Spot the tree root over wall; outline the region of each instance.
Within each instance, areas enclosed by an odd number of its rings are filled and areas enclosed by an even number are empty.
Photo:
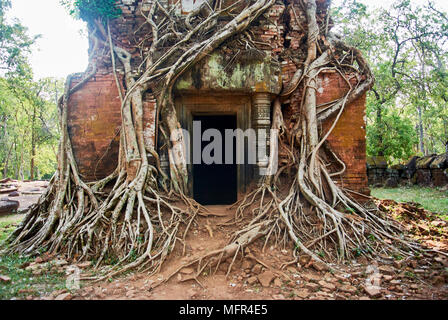
[[[176,133],[180,127],[174,106],[172,92],[175,81],[189,68],[211,53],[230,38],[239,36],[261,15],[274,4],[274,0],[240,1],[224,9],[221,1],[209,1],[183,19],[164,9],[157,1],[153,1],[151,9],[145,18],[153,32],[153,42],[146,56],[142,56],[142,63],[138,76],[131,68],[131,53],[113,43],[108,23],[93,22],[91,35],[96,47],[100,44],[109,49],[122,103],[122,124],[118,167],[113,174],[103,180],[92,183],[83,183],[77,168],[67,128],[67,107],[70,95],[81,88],[97,71],[93,62],[81,82],[73,87],[68,78],[65,94],[59,104],[62,133],[57,170],[46,193],[28,213],[23,222],[8,240],[8,251],[29,254],[38,254],[42,249],[65,255],[76,260],[95,260],[97,268],[113,258],[119,263],[104,277],[111,277],[131,269],[145,270],[156,273],[176,245],[186,246],[186,235],[203,208],[185,195],[188,183],[186,161],[182,136]],[[271,136],[271,156],[276,148],[288,156],[276,175],[273,170],[275,159],[271,157],[267,176],[261,185],[236,206],[236,222],[245,221],[227,246],[188,264],[198,266],[198,274],[208,266],[218,267],[220,262],[231,257],[235,260],[240,251],[261,237],[295,247],[296,257],[303,252],[320,262],[342,261],[360,253],[368,255],[398,251],[403,255],[411,255],[416,246],[403,238],[398,227],[374,210],[368,210],[355,202],[333,182],[333,178],[344,173],[345,165],[329,148],[326,141],[348,104],[365,94],[373,84],[373,77],[366,62],[359,51],[322,32],[317,22],[315,0],[300,1],[306,13],[308,23],[307,58],[279,97],[275,100],[273,126],[280,134]],[[159,159],[157,152],[145,146],[143,134],[143,95],[149,91],[157,97],[159,129],[167,145],[170,164],[170,180],[160,169],[160,164],[153,166],[148,163],[148,153]],[[316,103],[317,78],[324,70],[334,70],[345,79],[350,89],[346,95],[331,103],[320,107]],[[282,102],[295,93],[301,93],[300,114],[293,126],[286,127],[282,112]],[[125,89],[123,93],[116,70],[118,63],[124,69]],[[333,124],[327,133],[319,133],[319,124],[332,118]],[[219,16],[224,12],[230,13],[232,20],[223,26],[218,24]],[[331,172],[329,158],[337,161],[343,169],[338,172]],[[177,208],[173,203],[180,200],[186,204],[186,209]],[[350,72],[356,74],[356,84],[345,76]],[[284,174],[292,171],[285,188]],[[247,47],[256,48],[250,39],[246,39]],[[170,49],[164,51],[159,47],[168,43]],[[249,220],[246,214],[250,209],[253,215]]]

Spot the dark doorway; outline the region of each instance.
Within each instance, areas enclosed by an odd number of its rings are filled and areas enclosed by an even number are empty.
[[[233,115],[205,116],[194,116],[193,121],[201,121],[201,136],[202,137],[205,131],[209,129],[215,129],[220,132],[223,141],[222,146],[222,164],[206,164],[201,160],[202,164],[193,164],[193,179],[194,199],[200,204],[205,205],[234,204],[237,200],[237,184],[237,175],[238,167],[236,163],[236,143],[233,143],[233,159],[232,164],[226,164],[225,141],[225,130],[230,129],[235,130],[237,127],[237,117]],[[205,142],[201,140],[201,152],[203,152],[205,147],[212,142],[206,141]],[[194,141],[198,141],[196,138]]]

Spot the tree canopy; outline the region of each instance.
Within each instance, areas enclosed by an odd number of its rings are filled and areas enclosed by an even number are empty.
[[[0,171],[3,178],[12,177],[18,179],[31,179],[44,178],[49,179],[54,173],[56,165],[57,142],[59,138],[58,118],[56,105],[58,95],[62,94],[63,84],[61,80],[47,78],[34,81],[32,70],[28,61],[29,55],[34,48],[33,46],[39,37],[35,36],[30,36],[28,30],[17,19],[8,19],[7,12],[11,5],[10,0],[0,2],[0,146]]]
[[[356,0],[345,0],[334,10],[339,32],[348,43],[361,49],[369,61],[371,67],[376,79],[376,84],[368,95],[367,103],[368,131],[367,141],[368,145],[367,150],[369,155],[385,156],[390,162],[401,162],[416,154],[423,155],[446,152],[445,145],[448,140],[448,123],[446,103],[447,89],[446,85],[447,73],[446,69],[448,25],[447,15],[432,2],[420,6],[409,0],[395,0],[390,7],[374,10]]]

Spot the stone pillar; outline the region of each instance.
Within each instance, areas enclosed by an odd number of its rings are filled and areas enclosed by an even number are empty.
[[[257,133],[257,143],[256,147],[257,153],[257,163],[255,167],[255,179],[259,181],[264,176],[268,166],[269,160],[269,144],[271,124],[271,97],[269,93],[255,93],[252,99],[252,127]]]
[[[160,163],[161,169],[169,178],[170,174],[170,166],[168,154],[164,151],[160,154]]]

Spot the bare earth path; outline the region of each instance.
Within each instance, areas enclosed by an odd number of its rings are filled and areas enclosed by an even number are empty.
[[[358,300],[381,299],[401,300],[412,299],[448,299],[448,260],[444,254],[426,254],[417,259],[409,260],[400,260],[385,256],[373,262],[362,257],[348,265],[335,265],[333,270],[327,270],[324,266],[310,262],[309,258],[301,257],[299,262],[280,270],[280,266],[291,261],[292,251],[278,247],[267,247],[263,250],[264,241],[260,240],[249,250],[245,250],[245,259],[238,258],[229,276],[226,275],[231,259],[223,263],[216,272],[208,269],[197,279],[192,278],[195,270],[191,268],[185,268],[176,276],[165,283],[157,285],[184,264],[196,257],[221,246],[228,241],[230,226],[221,226],[231,219],[233,212],[225,207],[208,207],[215,216],[201,218],[187,239],[189,244],[184,257],[179,249],[166,264],[160,275],[151,277],[144,273],[136,273],[116,280],[87,285],[80,290],[72,294],[67,298],[84,300],[125,299],[178,300],[182,299],[205,300],[281,300],[285,299],[306,300]],[[56,292],[44,299],[55,299],[63,292]]]

